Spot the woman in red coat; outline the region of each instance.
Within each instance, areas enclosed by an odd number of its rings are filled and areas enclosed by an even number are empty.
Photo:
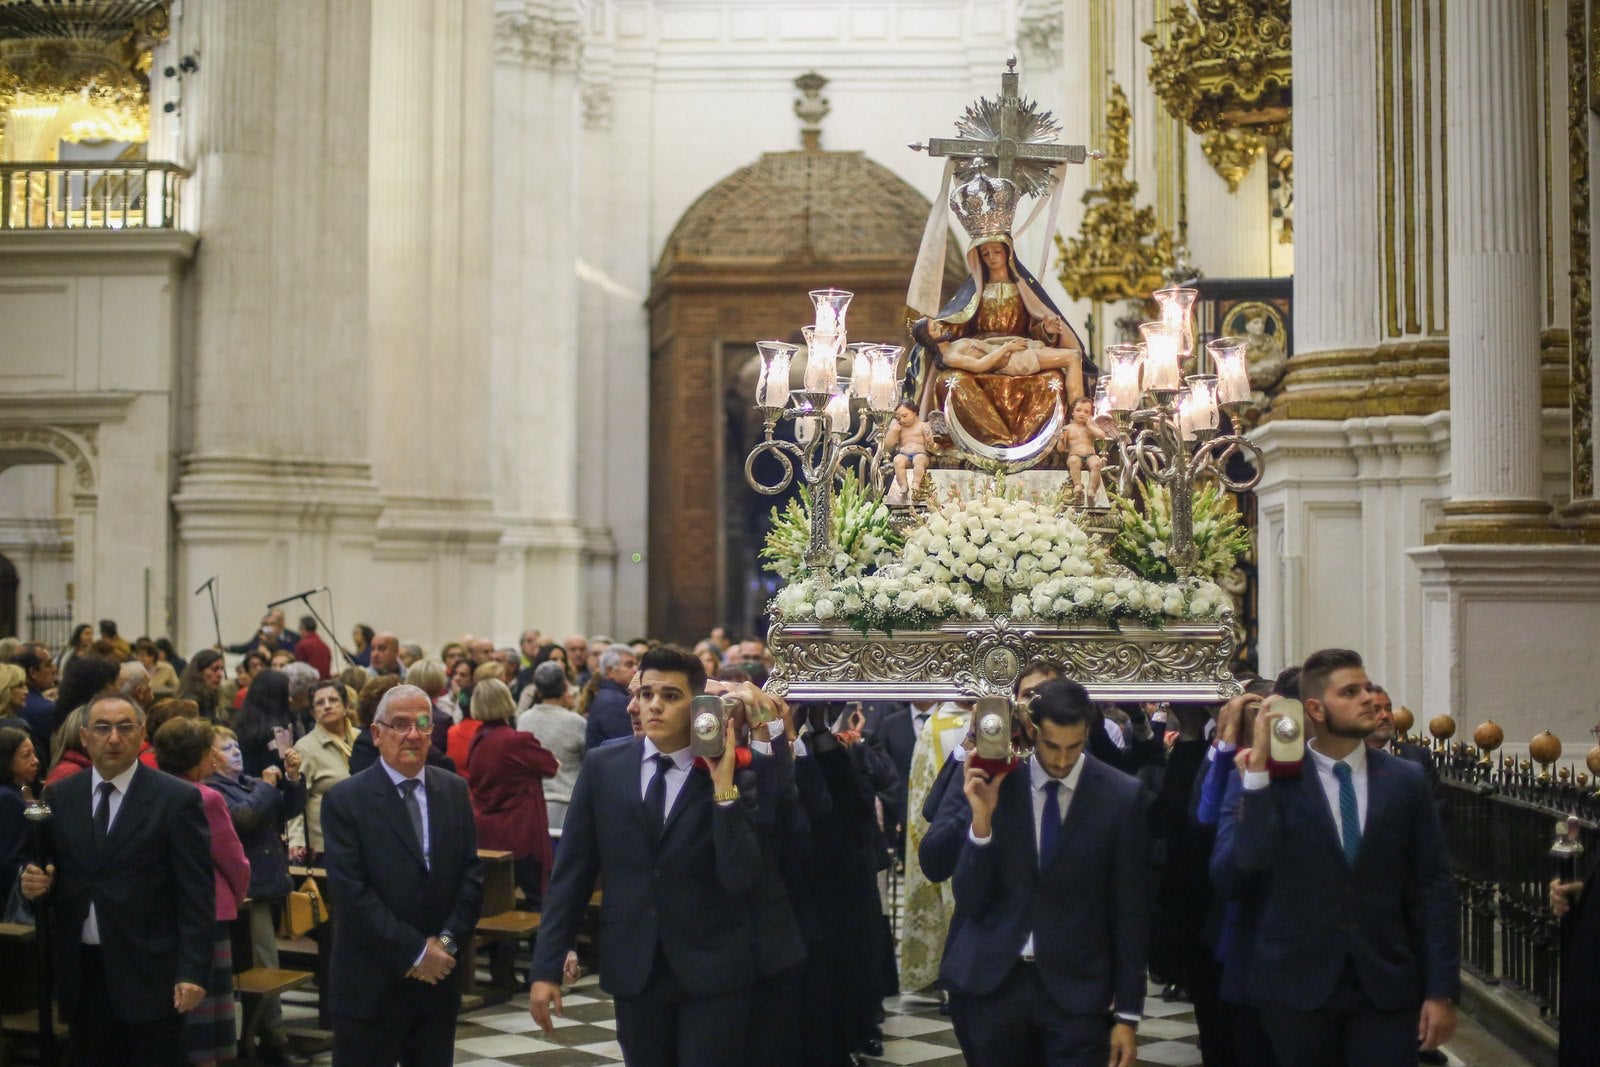
[[[512,723],[516,708],[508,687],[501,680],[489,678],[475,684],[471,700],[471,717],[483,724],[472,740],[466,765],[480,848],[511,852],[515,860],[516,876],[531,909],[538,909],[551,865],[551,849],[543,781],[559,771],[559,760],[531,734],[517,730]]]

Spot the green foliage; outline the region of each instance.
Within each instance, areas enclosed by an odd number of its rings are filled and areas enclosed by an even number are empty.
[[[1138,575],[1153,581],[1176,581],[1179,576],[1170,557],[1173,533],[1170,489],[1161,484],[1145,481],[1141,485],[1145,506],[1144,515],[1128,497],[1113,496],[1113,513],[1121,526],[1112,544],[1112,557]],[[1231,496],[1215,485],[1208,485],[1195,492],[1192,519],[1195,559],[1191,575],[1210,581],[1220,581],[1235,565],[1239,556],[1250,548],[1250,538]]]
[[[832,521],[835,553],[828,570],[839,576],[861,575],[890,562],[903,547],[904,538],[891,524],[887,506],[863,485],[852,469],[845,473],[834,495]],[[760,555],[771,572],[788,581],[801,579],[812,573],[803,561],[810,539],[812,497],[809,487],[802,486],[798,499],[791,499],[781,512],[775,507],[771,511],[772,525]]]

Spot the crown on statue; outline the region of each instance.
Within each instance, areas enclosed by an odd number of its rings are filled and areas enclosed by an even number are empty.
[[[1006,179],[990,177],[981,173],[954,189],[950,195],[950,206],[968,234],[974,240],[1010,234],[1014,214],[1021,195],[1018,186]]]

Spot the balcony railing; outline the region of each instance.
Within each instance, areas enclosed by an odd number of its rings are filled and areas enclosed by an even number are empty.
[[[0,230],[79,230],[170,229],[177,226],[180,193],[188,172],[174,164],[162,162],[122,162],[103,164],[45,163],[0,163]]]

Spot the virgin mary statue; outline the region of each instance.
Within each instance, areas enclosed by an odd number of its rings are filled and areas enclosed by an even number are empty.
[[[949,402],[966,432],[987,445],[1014,446],[1033,439],[1046,427],[1058,404],[1068,404],[1085,393],[1085,374],[1095,374],[1094,365],[1085,358],[1081,342],[1034,276],[1017,259],[1010,231],[1019,193],[1012,181],[979,175],[953,190],[949,202],[972,241],[966,256],[970,275],[936,316],[919,318],[912,326],[913,347],[907,362],[906,395],[914,400],[923,416]]]

